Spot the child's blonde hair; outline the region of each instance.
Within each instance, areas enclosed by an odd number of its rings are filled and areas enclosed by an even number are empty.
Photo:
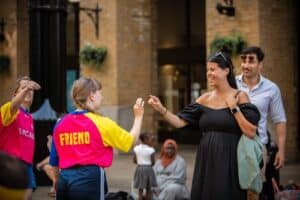
[[[74,102],[75,106],[75,107],[89,110],[86,106],[86,102],[88,97],[91,92],[94,92],[102,89],[102,87],[101,83],[97,80],[93,78],[88,78],[82,77],[75,81],[74,81],[71,92],[71,96]]]

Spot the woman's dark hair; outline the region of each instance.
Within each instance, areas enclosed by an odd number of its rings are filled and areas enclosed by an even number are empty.
[[[149,134],[145,132],[144,132],[140,134],[139,139],[144,143],[150,138],[150,134]]]
[[[223,69],[228,68],[229,68],[229,72],[227,76],[227,78],[229,85],[233,88],[237,89],[237,86],[234,71],[234,67],[232,62],[229,56],[225,53],[221,52],[216,52],[218,53],[211,54],[213,55],[208,58],[207,62],[210,62],[217,63],[219,67]]]

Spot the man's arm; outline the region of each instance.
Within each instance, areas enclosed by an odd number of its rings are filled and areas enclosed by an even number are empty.
[[[285,159],[285,149],[286,133],[287,135],[286,128],[286,118],[285,111],[284,107],[280,90],[276,84],[274,88],[273,89],[273,93],[274,91],[270,105],[270,113],[269,113],[272,120],[275,125],[278,148],[278,151],[275,157],[274,165],[277,169],[281,167],[283,167]]]
[[[276,168],[280,168],[283,167],[285,160],[285,151],[286,133],[286,122],[278,122],[280,123],[276,123],[276,133],[277,137],[278,151],[275,157],[274,165]]]

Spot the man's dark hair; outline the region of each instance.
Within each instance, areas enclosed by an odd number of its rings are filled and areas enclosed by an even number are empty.
[[[255,54],[259,62],[263,61],[264,57],[264,53],[260,47],[256,46],[251,46],[253,47],[249,47],[242,50],[241,55],[251,54]]]

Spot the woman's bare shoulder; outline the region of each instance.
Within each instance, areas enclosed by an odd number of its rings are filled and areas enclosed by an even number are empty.
[[[204,104],[211,95],[211,92],[207,92],[203,94],[199,97],[198,98],[196,101],[198,104]]]

